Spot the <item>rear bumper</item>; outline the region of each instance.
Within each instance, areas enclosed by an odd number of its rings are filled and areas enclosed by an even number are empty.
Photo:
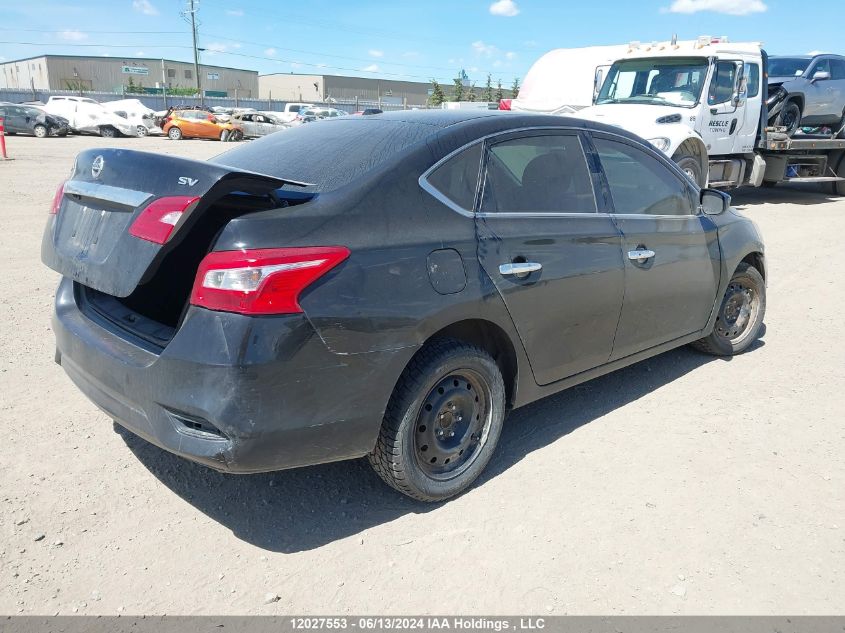
[[[78,308],[72,282],[65,277],[58,287],[53,325],[57,346],[57,359],[71,379],[94,403],[124,427],[161,448],[218,470],[241,473],[270,471],[362,456],[373,448],[386,404],[399,373],[413,349],[340,356],[329,351],[304,315],[255,318],[191,307],[178,332],[163,351],[150,350],[115,326],[90,318]]]

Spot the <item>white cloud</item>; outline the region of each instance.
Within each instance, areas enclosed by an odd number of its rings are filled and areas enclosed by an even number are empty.
[[[508,60],[512,60],[516,58],[516,53],[512,51],[507,51],[509,52],[506,52],[505,56]]]
[[[368,50],[368,54],[372,57],[378,58],[382,58],[384,56],[384,52],[380,50],[374,49]]]
[[[706,11],[738,16],[765,12],[768,8],[762,0],[674,0],[668,8],[663,10],[672,13],[691,14],[703,11]]]
[[[228,48],[226,44],[218,42],[213,42],[208,44],[204,47],[206,51],[213,53],[226,52]]]
[[[146,55],[146,52],[142,50],[138,50],[135,55],[138,57],[142,57]]]
[[[88,34],[77,30],[65,30],[59,33],[59,38],[69,41],[81,41],[87,39]]]
[[[491,4],[488,11],[493,15],[508,17],[516,16],[520,12],[514,0],[497,0]]]
[[[820,55],[825,54],[831,54],[827,51],[813,50],[814,51],[810,51],[805,55],[812,56]]]
[[[272,57],[276,55],[277,51],[275,48],[268,48],[264,50],[264,55],[267,56]]]
[[[537,47],[538,43],[536,40],[527,40],[523,42],[523,46],[527,48],[533,48]]]
[[[376,64],[371,64],[367,66],[362,68],[361,70],[367,72],[378,72],[380,71],[380,67]]]
[[[480,40],[472,43],[472,47],[475,52],[480,55],[491,56],[497,52],[497,48],[492,45],[486,44]]]
[[[243,17],[244,15],[244,11],[240,9],[229,9],[225,11],[227,15],[237,17]]]
[[[420,53],[416,51],[409,51],[402,53],[402,57],[407,58],[416,58],[420,56]]]
[[[158,9],[148,0],[133,0],[132,5],[133,9],[137,12],[147,15],[154,16],[159,14]]]

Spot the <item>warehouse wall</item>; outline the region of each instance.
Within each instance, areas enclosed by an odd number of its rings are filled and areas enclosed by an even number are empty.
[[[116,58],[61,56],[46,56],[22,61],[0,64],[0,88],[31,89],[31,78],[35,89],[50,90],[77,90],[80,84],[86,91],[121,92],[131,79],[134,84],[146,87],[155,87],[157,83],[166,82],[169,88],[193,88],[196,84],[193,64],[164,60],[164,70],[160,59]],[[258,75],[256,71],[252,71],[205,65],[200,64],[201,89],[222,92],[233,97],[237,88],[239,98],[258,97]],[[128,74],[122,72],[124,66],[147,69],[148,74]],[[208,79],[208,73],[214,73],[217,79]]]

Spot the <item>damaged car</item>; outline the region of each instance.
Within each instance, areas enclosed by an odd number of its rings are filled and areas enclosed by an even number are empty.
[[[841,138],[845,138],[845,56],[828,54],[799,56],[770,56],[768,60],[769,118],[771,125],[786,127],[786,132],[790,137],[803,127],[814,127],[827,126]]]
[[[44,138],[48,136],[66,136],[68,132],[68,120],[57,115],[50,114],[39,108],[32,106],[0,103],[0,117],[4,117],[5,132],[10,135],[21,134],[31,134],[39,138]]]
[[[52,322],[56,338],[56,360],[85,395],[129,431],[166,450],[227,473],[262,472],[367,456],[378,475],[395,489],[420,501],[440,501],[465,491],[491,461],[508,411],[598,376],[689,343],[710,354],[729,356],[753,349],[762,327],[766,302],[766,266],[762,239],[753,223],[730,207],[728,194],[698,187],[669,159],[645,141],[616,127],[569,117],[433,110],[341,117],[267,136],[205,161],[120,149],[90,149],[78,154],[70,178],[57,189],[43,236],[41,260],[61,275]]]

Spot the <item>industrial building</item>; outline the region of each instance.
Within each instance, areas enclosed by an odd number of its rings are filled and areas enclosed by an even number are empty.
[[[410,106],[421,106],[427,104],[431,83],[316,74],[276,73],[258,76],[259,98],[289,101],[322,102],[330,102],[334,101],[348,103],[358,100],[367,102]],[[444,86],[444,90],[448,90],[449,86]]]
[[[164,84],[169,90],[182,88],[189,89],[196,87],[195,67],[193,63],[157,58],[130,58],[60,55],[44,55],[0,63],[0,88],[24,90],[66,90],[122,93],[128,86],[155,94]],[[200,87],[207,96],[251,98],[259,95],[259,84],[257,71],[200,64]]]

